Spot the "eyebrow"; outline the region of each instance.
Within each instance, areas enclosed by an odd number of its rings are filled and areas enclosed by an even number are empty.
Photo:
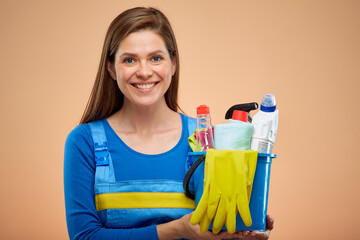
[[[123,53],[119,56],[121,58],[123,56],[128,56],[135,57],[138,55],[133,53],[127,52],[125,52]],[[153,55],[159,53],[166,54],[161,50],[156,50],[154,51],[149,53],[148,55]]]

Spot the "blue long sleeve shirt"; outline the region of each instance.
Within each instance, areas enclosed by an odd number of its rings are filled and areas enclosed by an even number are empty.
[[[71,239],[158,239],[156,225],[152,225],[143,227],[127,229],[115,229],[105,228],[96,210],[95,203],[94,183],[96,166],[94,157],[93,142],[88,124],[81,124],[71,131],[66,140],[65,146],[64,163],[64,183],[66,216],[69,235]],[[189,148],[187,141],[188,134],[187,125],[187,118],[180,113],[182,121],[182,134],[180,139],[176,146],[170,150],[164,153],[152,155],[144,154],[137,152],[128,147],[114,131],[105,118],[103,121],[108,142],[108,148],[112,157],[116,181],[158,179],[183,180],[185,173],[185,164],[186,158]]]

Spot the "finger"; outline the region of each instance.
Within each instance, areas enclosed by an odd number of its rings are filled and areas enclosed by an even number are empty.
[[[252,236],[257,238],[255,239],[265,240],[269,238],[270,232],[269,230],[265,231],[253,231],[249,234]]]
[[[228,204],[228,200],[226,197],[222,196],[220,199],[219,205],[217,209],[216,213],[214,217],[212,232],[215,234],[218,234],[221,230],[223,226],[225,223],[227,212]]]
[[[207,211],[208,218],[213,219],[217,210],[219,203],[220,199],[220,195],[216,196],[212,195],[214,196],[209,196],[208,200]]]
[[[208,230],[211,223],[211,219],[208,218],[206,214],[204,214],[202,219],[200,223],[200,232],[202,233],[206,233]]]
[[[232,240],[239,239],[244,239],[244,237],[240,234],[237,232],[233,234],[230,234],[226,231],[221,231],[220,233],[216,235],[219,239],[234,239]]]
[[[234,236],[233,236],[229,234],[225,231],[223,231],[216,235],[214,234],[210,231],[206,232],[205,234],[201,234],[198,239],[215,240],[231,239],[234,240],[239,238],[236,238],[238,237],[234,238]]]
[[[268,215],[266,217],[266,230],[272,230],[274,226],[274,220],[272,216]]]
[[[207,206],[209,191],[209,186],[207,183],[204,188],[203,194],[192,216],[190,221],[192,225],[195,225],[199,223],[203,217],[205,215]]]
[[[244,223],[247,227],[250,227],[252,224],[251,214],[250,213],[249,204],[247,200],[247,196],[240,194],[237,199],[237,206],[241,217]]]
[[[236,216],[237,212],[236,203],[236,195],[234,195],[231,200],[229,208],[227,213],[226,220],[225,224],[228,232],[231,234],[235,232],[236,224]]]

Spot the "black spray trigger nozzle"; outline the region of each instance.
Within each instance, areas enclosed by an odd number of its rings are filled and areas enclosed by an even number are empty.
[[[258,109],[258,104],[256,102],[252,102],[252,103],[239,104],[235,105],[228,109],[225,115],[225,119],[231,119],[233,114],[234,109],[235,110],[238,110],[248,112],[248,114],[251,110],[255,110]],[[248,120],[251,124],[252,120],[252,119],[249,114],[248,116]]]

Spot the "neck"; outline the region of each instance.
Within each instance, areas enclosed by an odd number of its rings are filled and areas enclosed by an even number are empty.
[[[174,117],[178,117],[177,114],[166,105],[165,99],[156,104],[151,106],[140,106],[133,104],[128,101],[124,100],[124,103],[122,107],[119,111],[109,118],[114,123],[119,126],[119,128],[126,132],[136,132],[141,134],[145,134],[160,130],[169,123],[169,119],[173,119]]]

